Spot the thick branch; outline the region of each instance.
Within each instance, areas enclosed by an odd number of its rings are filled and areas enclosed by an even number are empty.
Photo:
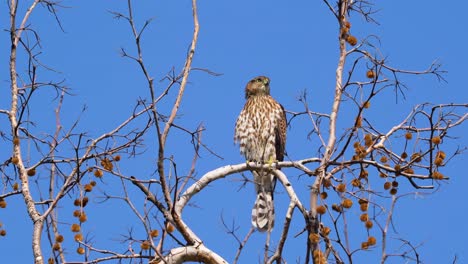
[[[18,137],[18,126],[19,126],[17,118],[18,97],[17,74],[16,64],[17,56],[17,46],[26,23],[33,10],[39,1],[39,0],[34,1],[28,9],[25,14],[19,29],[17,31],[16,24],[17,9],[18,3],[16,0],[11,0],[10,5],[10,35],[11,39],[10,62],[11,99],[11,107],[9,114],[11,129],[13,137]],[[36,264],[43,263],[43,258],[40,244],[42,232],[43,222],[40,218],[40,214],[37,210],[32,196],[31,196],[28,176],[23,161],[20,144],[14,144],[13,151],[13,156],[18,159],[17,167],[20,175],[23,198],[27,207],[28,214],[34,223],[32,247],[33,248],[34,260]]]
[[[214,252],[208,249],[202,244],[199,246],[189,246],[176,248],[172,249],[166,257],[162,260],[157,261],[154,263],[180,264],[186,262],[200,262],[208,264],[216,264],[229,263]]]
[[[321,162],[318,176],[315,180],[310,193],[310,206],[311,226],[308,232],[318,234],[318,222],[316,208],[317,208],[319,189],[321,182],[326,176],[326,169],[334,151],[336,140],[336,129],[339,109],[342,99],[343,88],[342,84],[343,72],[347,54],[346,49],[346,42],[345,37],[342,33],[344,28],[346,28],[348,5],[348,0],[338,0],[339,12],[337,17],[339,24],[339,58],[336,73],[335,88],[334,99],[329,121],[329,138],[325,150],[324,156]],[[318,244],[312,241],[310,250],[313,254],[318,248]]]

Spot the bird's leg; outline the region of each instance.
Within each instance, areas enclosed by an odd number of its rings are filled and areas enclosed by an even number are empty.
[[[273,155],[271,155],[268,160],[267,163],[269,165],[270,169],[274,166],[271,166],[275,163],[276,163],[280,162],[274,158]]]
[[[267,164],[271,166],[275,161],[275,158],[274,160],[273,155],[271,155],[268,160],[267,163]]]

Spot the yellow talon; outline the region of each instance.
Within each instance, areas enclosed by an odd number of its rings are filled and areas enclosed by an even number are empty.
[[[269,160],[268,160],[267,164],[270,166],[275,162],[277,161],[272,157],[274,156],[270,156]]]

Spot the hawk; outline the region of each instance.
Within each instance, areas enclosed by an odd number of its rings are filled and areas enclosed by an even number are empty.
[[[286,117],[284,109],[277,101],[270,96],[270,81],[268,77],[260,76],[249,81],[246,86],[245,91],[246,102],[236,122],[234,141],[240,144],[240,153],[245,156],[247,162],[251,161],[270,164],[276,161],[283,161],[285,152],[286,130]],[[257,195],[255,203],[252,211],[252,225],[262,232],[272,229],[274,224],[274,215],[273,196],[276,180],[272,173],[266,171],[252,171]]]

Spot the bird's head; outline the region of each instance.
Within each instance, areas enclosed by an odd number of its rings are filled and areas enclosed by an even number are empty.
[[[247,99],[252,96],[265,95],[269,95],[270,93],[270,85],[269,87],[270,80],[268,77],[264,76],[258,76],[249,81],[246,86],[245,90],[245,94]]]

